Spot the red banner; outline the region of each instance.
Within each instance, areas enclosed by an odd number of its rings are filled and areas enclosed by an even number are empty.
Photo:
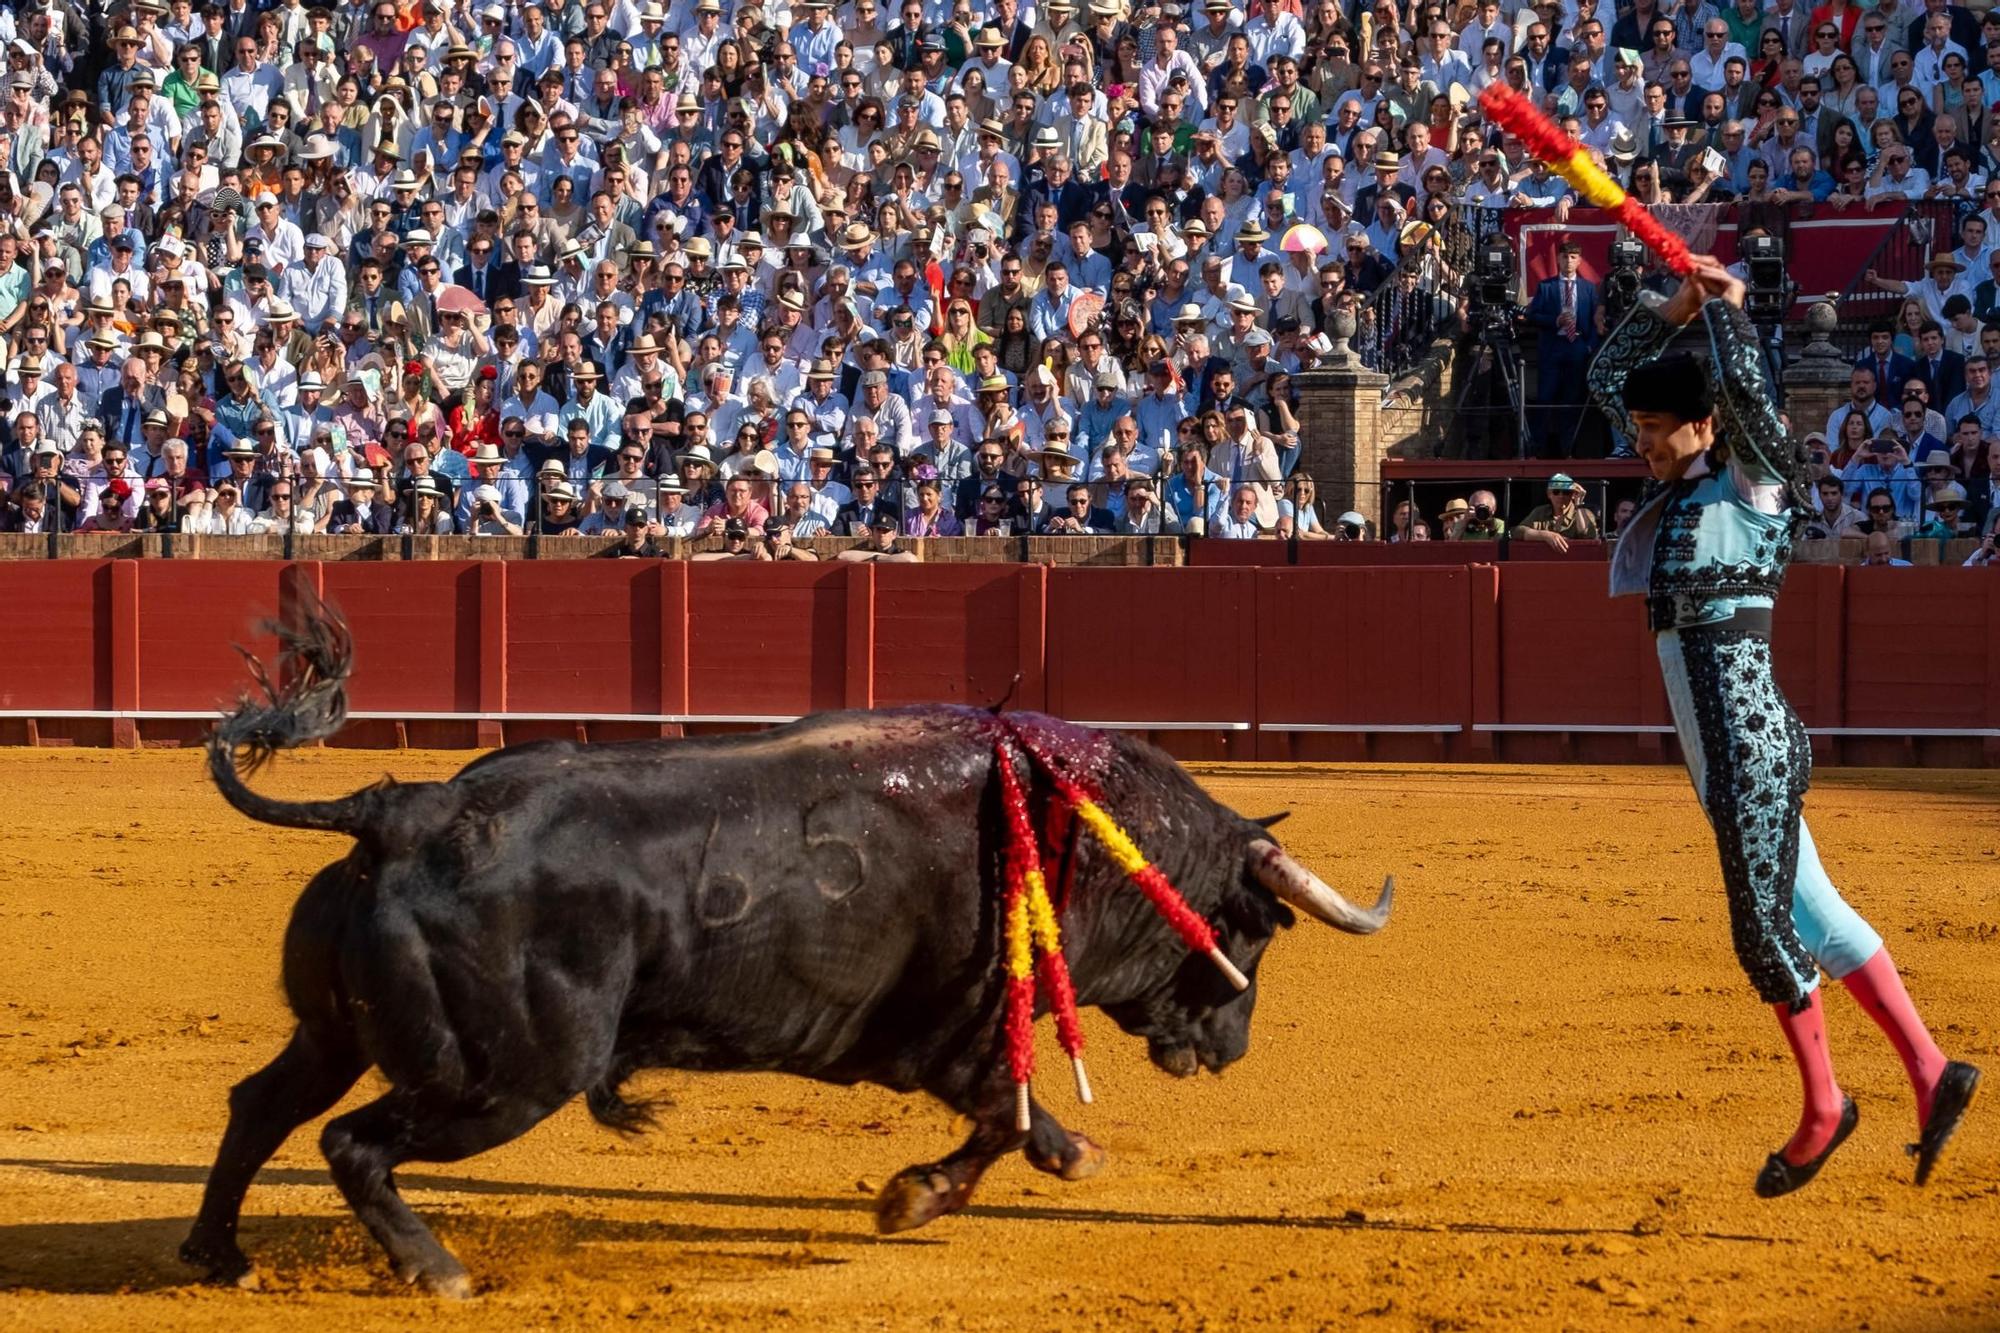
[[[1905,220],[1905,205],[1899,202],[1837,210],[1817,206],[1809,216],[1793,216],[1785,233],[1788,270],[1798,286],[1798,312],[1824,296],[1845,291],[1869,263],[1884,240]],[[1562,242],[1574,239],[1582,248],[1582,272],[1598,281],[1608,267],[1608,252],[1620,229],[1604,209],[1576,208],[1559,224],[1552,208],[1508,210],[1503,223],[1515,246],[1522,293],[1531,296],[1538,282],[1555,274],[1557,250]],[[1737,259],[1738,207],[1732,204],[1662,205],[1653,212],[1697,251],[1711,253],[1727,265]]]

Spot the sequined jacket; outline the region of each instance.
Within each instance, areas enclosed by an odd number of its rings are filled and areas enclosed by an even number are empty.
[[[1654,631],[1720,622],[1741,608],[1773,606],[1806,513],[1800,498],[1808,493],[1794,449],[1779,418],[1754,329],[1740,307],[1710,299],[1700,311],[1714,361],[1716,448],[1678,481],[1655,488],[1622,533],[1611,563],[1611,596],[1645,595]],[[1629,371],[1661,354],[1682,331],[1658,314],[1661,299],[1649,293],[1611,335],[1589,371],[1589,386],[1600,409],[1628,440],[1638,433],[1622,402],[1622,387]]]

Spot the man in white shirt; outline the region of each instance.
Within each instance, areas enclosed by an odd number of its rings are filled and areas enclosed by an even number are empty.
[[[1870,182],[1866,196],[1867,203],[1889,198],[1922,198],[1931,183],[1927,173],[1913,166],[1911,150],[1906,146],[1897,144],[1883,150],[1876,178]]]
[[[303,238],[302,257],[286,268],[281,276],[280,289],[299,316],[303,328],[314,333],[330,331],[346,309],[347,283],[344,265],[329,258],[330,241],[324,234],[314,233]]]

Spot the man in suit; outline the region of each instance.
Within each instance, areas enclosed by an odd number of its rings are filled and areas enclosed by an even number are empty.
[[[1879,320],[1869,326],[1868,346],[1855,360],[1854,365],[1871,369],[1875,374],[1877,386],[1895,386],[1899,392],[1901,385],[1918,372],[1916,362],[1908,356],[1894,350],[1894,329],[1891,321]]]
[[[903,70],[914,68],[919,64],[924,28],[923,20],[924,8],[920,0],[905,0],[900,12],[901,22],[884,35],[880,42],[889,46],[891,51],[890,62],[896,69]]]
[[[1774,5],[1767,10],[1762,23],[1762,31],[1777,31],[1784,41],[1784,54],[1794,59],[1803,59],[1811,45],[1810,36],[1811,25],[1809,7],[1799,0],[1775,0]]]
[[[1927,321],[1919,328],[1919,356],[1915,374],[1924,381],[1930,392],[1930,401],[1942,408],[1965,390],[1964,357],[1945,348],[1942,327],[1934,321]]]
[[[454,271],[453,282],[470,290],[483,301],[489,302],[502,296],[519,294],[502,290],[501,278],[503,267],[495,258],[495,242],[482,236],[475,236],[466,245],[467,264]]]
[[[1565,242],[1559,253],[1557,275],[1540,282],[1526,313],[1526,320],[1538,329],[1537,400],[1541,407],[1540,454],[1545,457],[1570,457],[1572,452],[1582,404],[1586,401],[1586,377],[1591,358],[1603,330],[1604,312],[1596,285],[1579,275],[1581,248],[1574,242]]]
[[[1548,24],[1537,20],[1530,25],[1519,55],[1526,64],[1528,86],[1552,93],[1566,76],[1569,52],[1567,48],[1551,46]]]
[[[1914,53],[1920,51],[1926,43],[1926,26],[1933,15],[1945,15],[1949,24],[1947,40],[1966,52],[1983,51],[1979,22],[1968,9],[1939,0],[1925,0],[1924,13],[1906,23],[1903,48]]]
[[[1681,112],[1675,111],[1668,114],[1663,126],[1664,140],[1652,155],[1660,172],[1660,181],[1663,188],[1676,195],[1688,186],[1687,166],[1706,150],[1705,145],[1692,141],[1697,122]]]
[[[385,495],[376,485],[373,474],[368,468],[361,468],[345,481],[346,498],[337,500],[332,507],[326,525],[326,532],[362,535],[389,535],[394,533],[398,516],[391,496]]]

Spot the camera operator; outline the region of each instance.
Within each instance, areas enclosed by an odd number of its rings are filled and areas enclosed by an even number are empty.
[[[482,484],[473,489],[465,530],[468,536],[522,536],[522,527],[518,520],[503,509],[501,493],[496,486]]]
[[[1506,524],[1497,512],[1498,506],[1493,492],[1481,489],[1473,492],[1470,498],[1470,515],[1456,533],[1451,534],[1451,539],[1473,541],[1498,541],[1507,535]]]

